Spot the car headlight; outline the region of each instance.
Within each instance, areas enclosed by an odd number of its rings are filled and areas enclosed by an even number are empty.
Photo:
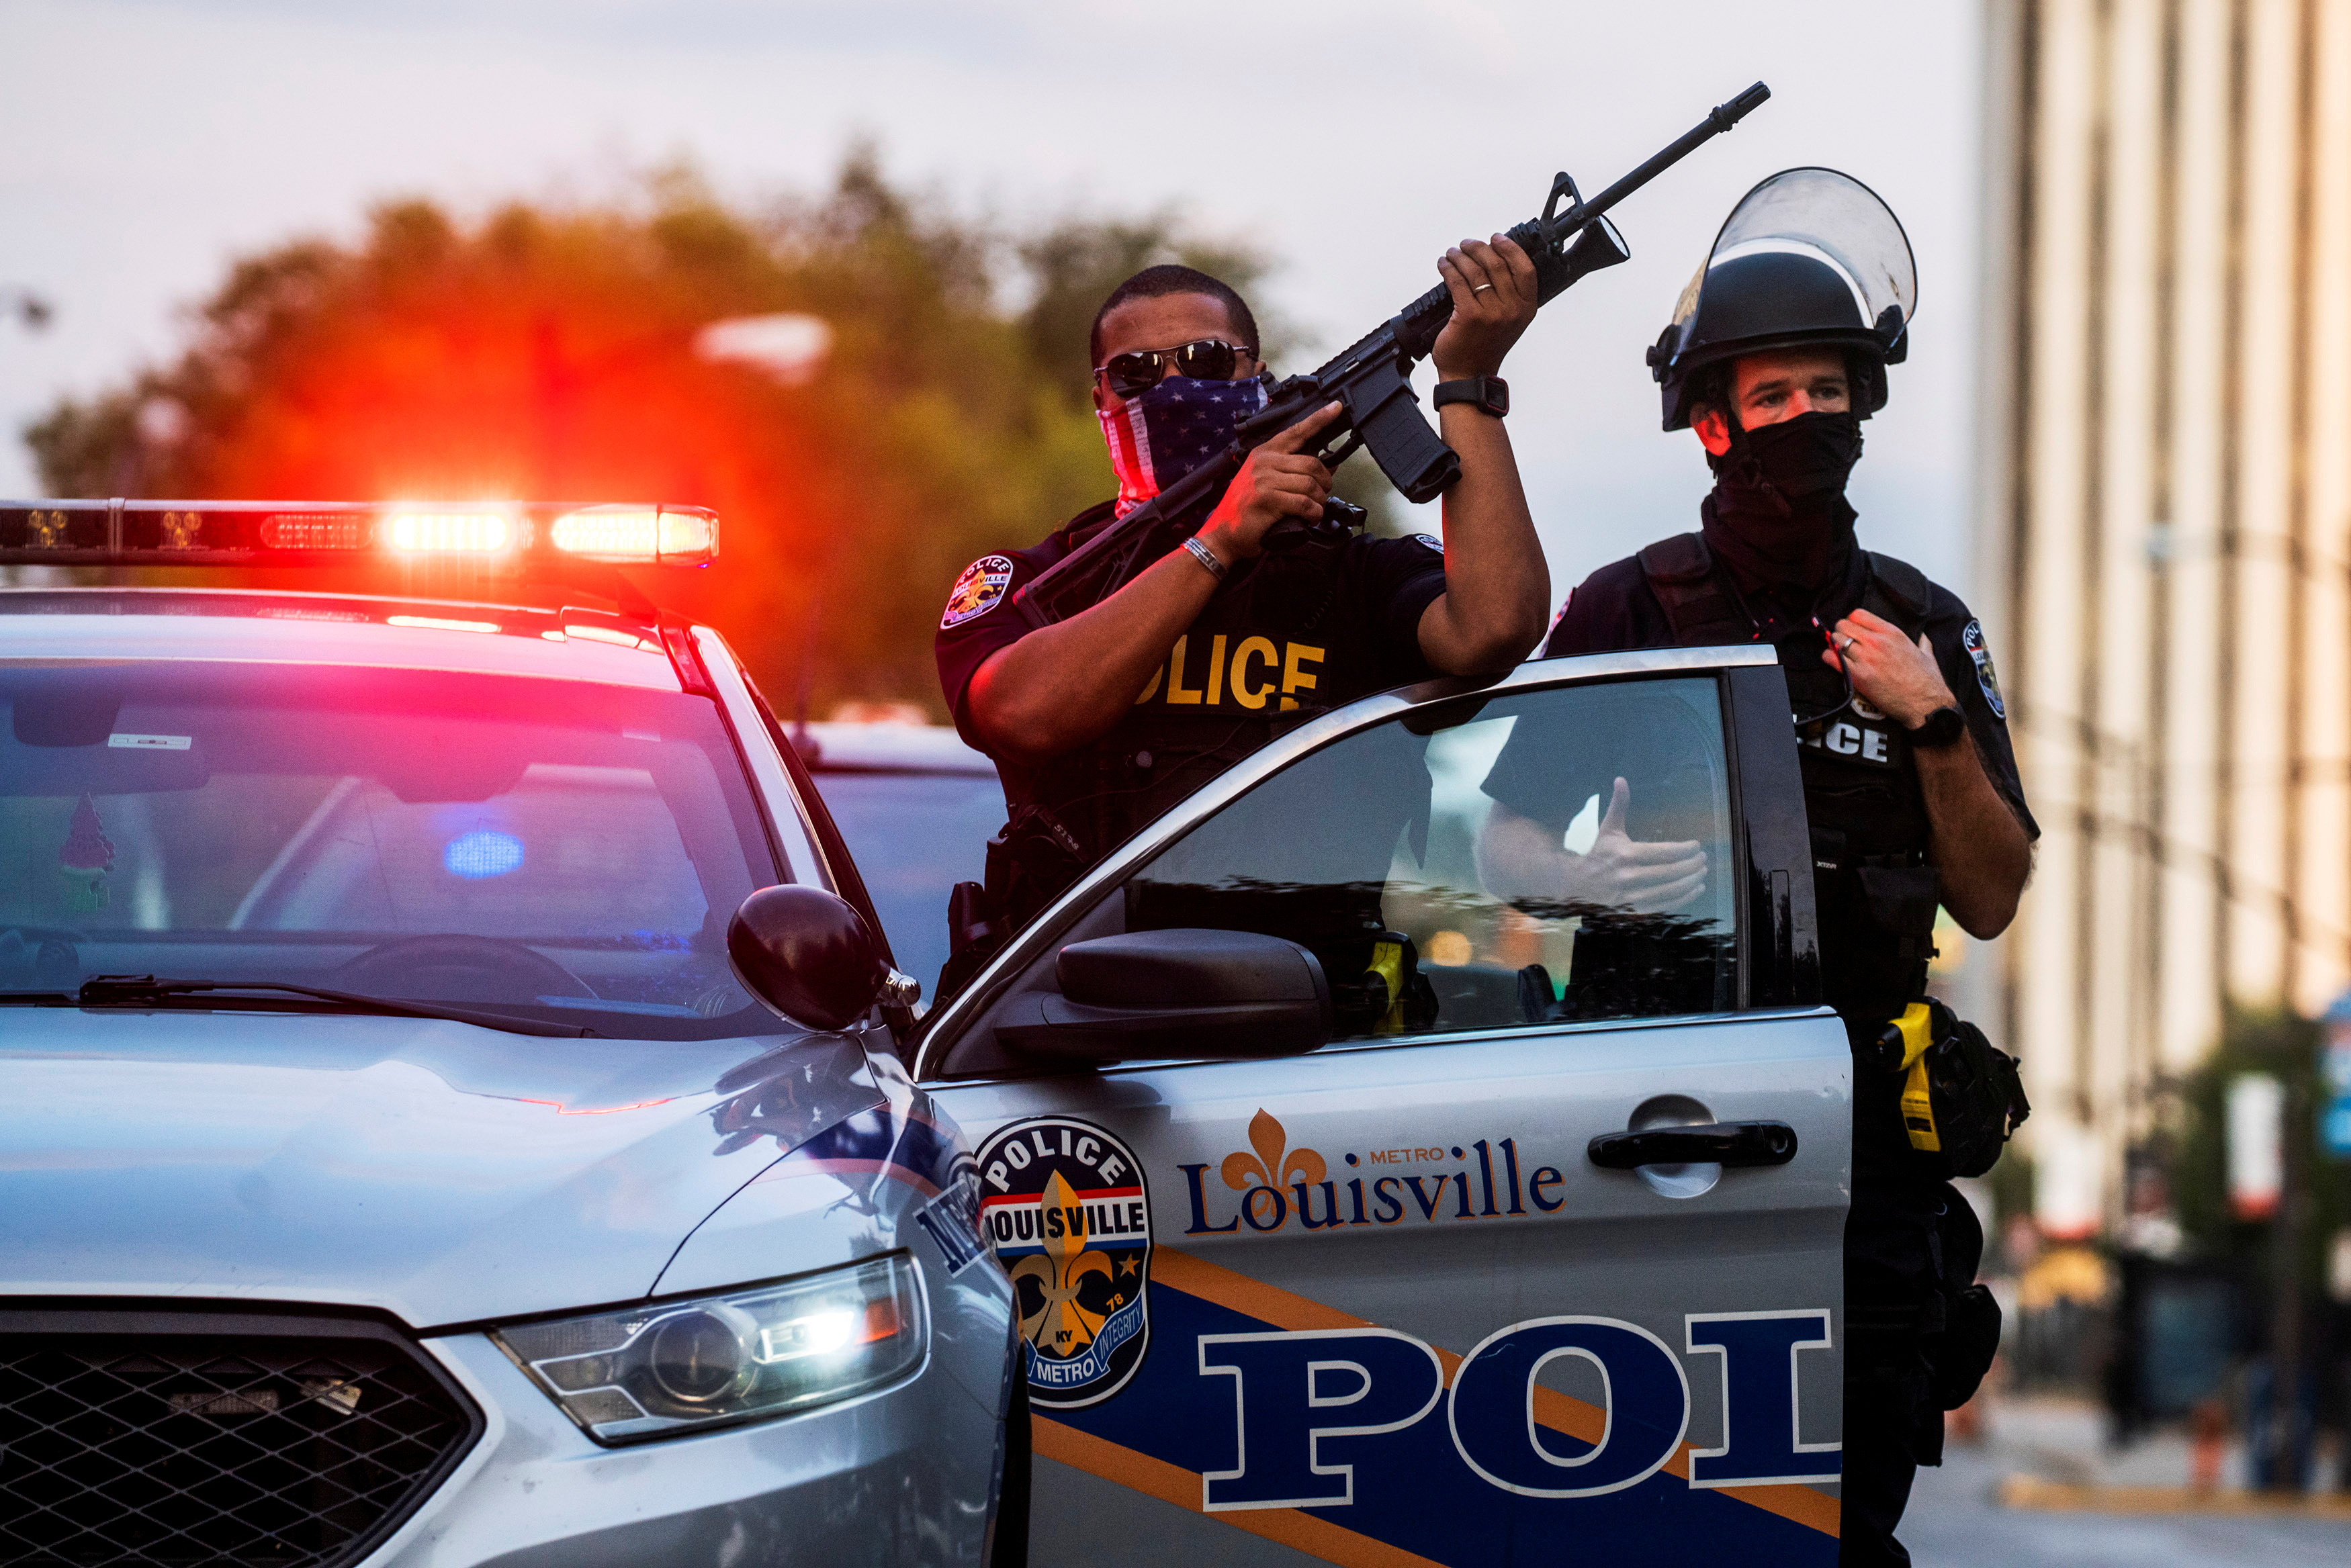
[[[578,1317],[500,1327],[490,1337],[593,1438],[601,1443],[621,1443],[791,1413],[854,1396],[899,1377],[920,1365],[927,1351],[929,1331],[916,1263],[898,1253],[776,1284]]]

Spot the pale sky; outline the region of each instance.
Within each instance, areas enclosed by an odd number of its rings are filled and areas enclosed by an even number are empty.
[[[1635,260],[1588,279],[1545,311],[1504,370],[1513,388],[1511,427],[1560,596],[1589,569],[1695,522],[1708,478],[1693,437],[1664,434],[1643,358],[1729,207],[1758,179],[1797,163],[1840,167],[1882,193],[1907,226],[1921,277],[1914,344],[1852,485],[1865,539],[1964,589],[1975,349],[1980,19],[1973,4],[1472,4],[1463,0],[1189,0],[1178,8],[1070,0],[872,0],[857,5],[718,0],[435,0],[366,5],[319,0],[0,0],[0,286],[32,286],[59,309],[45,335],[0,325],[0,494],[28,494],[37,482],[16,432],[60,393],[94,390],[182,343],[180,309],[212,290],[231,258],[308,232],[352,237],[371,202],[417,192],[475,213],[504,197],[615,192],[633,171],[684,155],[733,199],[822,188],[852,134],[876,136],[893,178],[936,186],[975,213],[1184,207],[1202,228],[1250,236],[1283,264],[1260,292],[1332,348],[1384,317],[1427,285],[1445,245],[1531,216],[1559,167],[1594,192],[1758,78],[1774,100],[1616,211]]]

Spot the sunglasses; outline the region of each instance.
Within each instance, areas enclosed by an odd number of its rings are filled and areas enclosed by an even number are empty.
[[[1220,339],[1207,338],[1161,349],[1140,350],[1114,355],[1094,373],[1106,379],[1109,389],[1120,398],[1132,398],[1148,390],[1162,379],[1166,366],[1172,362],[1178,376],[1201,379],[1232,379],[1240,356],[1253,354],[1253,348],[1238,347]]]

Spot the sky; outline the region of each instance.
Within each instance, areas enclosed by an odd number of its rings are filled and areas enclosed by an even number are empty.
[[[1546,309],[1508,363],[1514,439],[1556,590],[1656,536],[1692,527],[1708,479],[1694,437],[1660,432],[1656,391],[1641,359],[1731,205],[1760,178],[1799,163],[1839,167],[1883,194],[1908,228],[1921,283],[1912,348],[1851,484],[1865,542],[1966,588],[1976,331],[1980,13],[1964,0],[1901,4],[1472,4],[1466,0],[1186,0],[1180,7],[1067,0],[877,0],[824,6],[785,0],[0,0],[0,287],[32,287],[58,311],[43,334],[0,321],[0,494],[31,494],[37,481],[16,432],[64,394],[89,394],[178,350],[187,306],[214,289],[232,259],[308,233],[351,239],[375,202],[422,193],[473,213],[511,196],[610,195],[654,165],[690,160],[726,197],[749,202],[825,186],[852,137],[875,138],[889,171],[977,214],[1181,207],[1201,229],[1249,238],[1280,264],[1259,293],[1328,349],[1350,340],[1426,287],[1444,246],[1532,216],[1558,168],[1595,192],[1757,78],[1773,100],[1615,210],[1634,260],[1586,280]]]

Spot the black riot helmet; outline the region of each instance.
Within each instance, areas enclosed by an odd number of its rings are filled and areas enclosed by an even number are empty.
[[[1884,406],[1887,394],[1886,367],[1907,357],[1907,329],[1916,301],[1915,263],[1903,226],[1880,197],[1847,174],[1807,166],[1778,172],[1752,188],[1726,220],[1707,259],[1680,296],[1672,321],[1646,354],[1653,376],[1661,385],[1664,429],[1685,429],[1704,370],[1751,353],[1803,346],[1842,348],[1852,369],[1854,410],[1865,419]]]

